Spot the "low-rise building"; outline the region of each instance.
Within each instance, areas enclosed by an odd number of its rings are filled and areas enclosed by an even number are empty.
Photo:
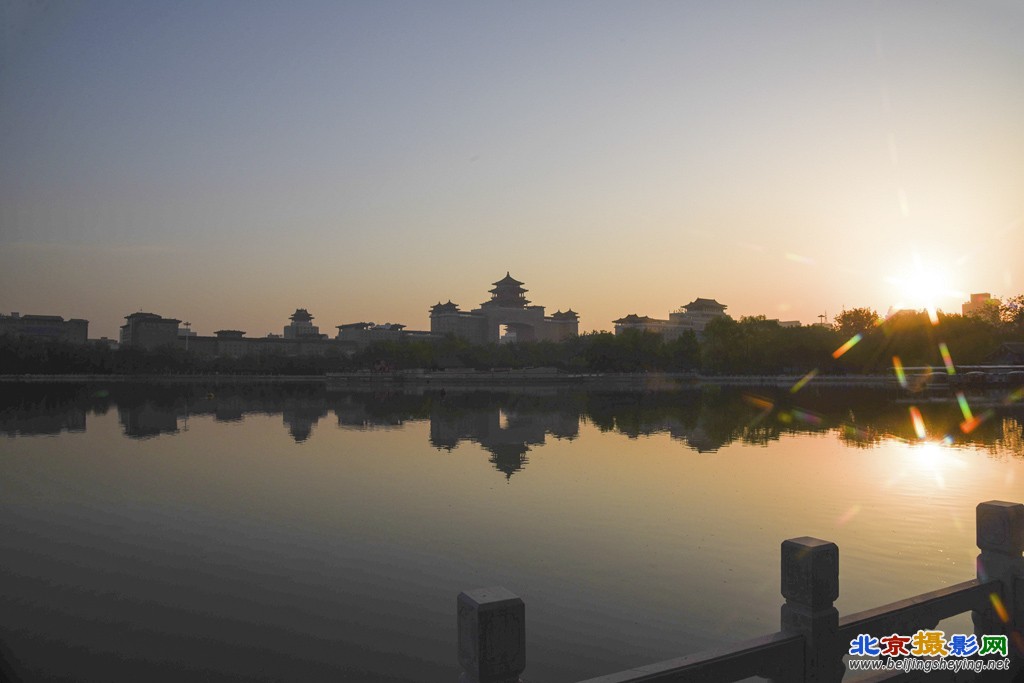
[[[74,319],[64,320],[61,316],[51,315],[22,315],[17,312],[13,312],[9,315],[0,315],[0,334],[15,336],[55,340],[79,344],[85,344],[88,339],[88,321],[83,319]]]
[[[122,345],[151,349],[170,344],[194,354],[210,357],[277,356],[324,356],[332,354],[351,355],[357,349],[357,344],[345,339],[330,339],[311,323],[313,316],[305,309],[298,309],[291,317],[291,323],[284,328],[285,335],[269,334],[265,337],[246,338],[244,331],[233,329],[218,330],[211,336],[198,334],[187,327],[177,328],[178,320],[163,318],[153,313],[137,313],[127,316],[128,323],[122,327]]]
[[[673,341],[690,330],[700,337],[709,321],[719,317],[728,317],[725,311],[726,306],[713,299],[698,298],[688,304],[669,314],[669,320],[659,319],[631,314],[614,321],[616,334],[621,334],[628,330],[637,330],[661,334],[665,341]]]
[[[728,305],[721,304],[714,299],[708,299],[699,297],[669,315],[669,320],[673,323],[679,325],[685,330],[693,330],[696,334],[701,334],[709,322],[718,317],[727,317],[725,310]]]
[[[993,298],[990,293],[971,293],[969,301],[962,304],[962,315],[966,316],[970,315],[983,316],[991,315],[994,308],[994,315],[998,318],[1000,303],[999,299]]]
[[[679,326],[667,320],[652,318],[648,316],[640,316],[636,314],[630,314],[622,318],[613,321],[615,334],[619,335],[631,330],[661,334],[667,341],[677,338],[683,331]]]
[[[145,312],[136,312],[125,317],[126,323],[120,327],[120,343],[122,347],[131,348],[153,349],[165,346],[176,346],[178,341],[178,326],[181,321],[177,319],[164,318],[156,314]]]
[[[219,330],[215,332],[217,342],[216,345],[216,355],[220,356],[239,357],[250,354],[253,350],[251,342],[256,341],[244,338],[245,331],[233,330]]]

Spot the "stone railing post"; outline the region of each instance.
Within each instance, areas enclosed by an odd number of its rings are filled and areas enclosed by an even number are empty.
[[[462,592],[457,599],[458,647],[458,659],[462,672],[459,683],[518,683],[520,675],[525,668],[525,606],[522,599],[502,587],[491,587]]]
[[[840,681],[845,671],[842,658],[848,648],[838,641],[838,612],[832,604],[839,594],[839,551],[836,544],[810,537],[802,537],[783,541],[781,548],[781,592],[786,601],[781,610],[781,631],[789,633],[799,633],[805,638],[803,680],[818,683]]]
[[[977,611],[972,614],[976,634],[1005,634],[1009,636],[1009,653],[1016,661],[1017,667],[1024,663],[1024,556],[1024,504],[999,501],[989,501],[978,504],[976,520],[977,545],[981,551],[977,560],[977,576],[980,581],[998,580],[1001,584],[1002,596],[994,593],[990,596],[990,604],[984,611]]]

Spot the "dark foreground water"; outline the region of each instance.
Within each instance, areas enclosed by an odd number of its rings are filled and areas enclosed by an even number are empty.
[[[313,386],[225,385],[0,385],[0,561],[0,656],[26,681],[326,681],[455,680],[455,597],[461,590],[501,584],[527,601],[527,679],[540,683],[577,680],[778,630],[780,542],[808,534],[837,542],[841,553],[841,615],[972,578],[974,574],[974,506],[985,499],[1024,501],[1024,412],[998,392],[966,396],[981,424],[964,434],[962,409],[949,397],[912,397],[923,418],[924,438],[918,438],[907,399],[890,393],[802,390],[798,392],[587,393],[565,389],[354,393]]]

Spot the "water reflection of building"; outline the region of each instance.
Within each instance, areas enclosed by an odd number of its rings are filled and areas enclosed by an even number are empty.
[[[66,406],[54,408],[48,408],[44,406],[31,406],[30,408],[13,411],[6,411],[0,412],[0,432],[10,437],[36,435],[53,435],[65,432],[84,432],[86,428],[86,414],[85,410],[76,406]]]
[[[288,427],[289,432],[295,441],[300,443],[308,439],[314,427],[322,417],[326,416],[327,412],[321,401],[314,404],[302,402],[288,402],[282,412],[283,421]]]
[[[707,426],[699,422],[695,425],[688,427],[674,420],[668,427],[668,431],[671,437],[682,441],[699,453],[715,452],[732,440],[730,436],[715,435],[708,430]]]
[[[239,397],[235,396],[229,396],[215,401],[213,412],[215,420],[221,422],[240,422],[244,417],[247,407],[246,403]]]
[[[491,454],[490,462],[508,478],[526,465],[531,447],[545,444],[547,434],[560,438],[575,438],[579,432],[579,416],[560,413],[511,412],[497,407],[464,413],[453,416],[435,414],[431,415],[430,442],[436,448],[450,450],[454,448],[463,440],[476,442]]]
[[[388,428],[401,426],[405,421],[402,414],[394,414],[371,412],[365,403],[356,403],[351,400],[343,404],[331,405],[337,418],[338,426],[342,428],[360,430],[379,428]]]
[[[147,403],[139,405],[118,406],[119,420],[123,427],[125,436],[136,438],[143,438],[155,436],[162,434],[172,434],[178,431],[177,412],[173,406],[165,407]]]
[[[219,422],[243,420],[246,415],[281,416],[284,426],[296,442],[307,441],[321,418],[334,411],[340,428],[364,430],[397,427],[409,422],[430,419],[429,442],[434,448],[452,450],[463,441],[475,442],[488,452],[491,464],[508,477],[525,467],[531,449],[549,438],[576,438],[581,415],[598,430],[612,430],[630,437],[665,434],[699,452],[713,452],[731,443],[765,444],[791,433],[837,432],[842,442],[867,447],[889,438],[912,440],[917,437],[905,408],[888,393],[871,390],[805,391],[795,399],[791,395],[755,397],[727,392],[610,392],[518,391],[326,392],[320,387],[297,385],[141,385],[126,383],[105,386],[19,385],[16,391],[0,392],[0,433],[12,437],[86,430],[87,414],[103,414],[116,407],[124,435],[134,439],[185,431],[190,417],[206,416]],[[919,405],[930,433],[951,435],[954,445],[983,446],[1021,458],[1024,435],[1024,406],[1007,403],[1008,389],[965,394],[970,405],[995,411],[967,434],[959,428],[963,415],[953,395]]]

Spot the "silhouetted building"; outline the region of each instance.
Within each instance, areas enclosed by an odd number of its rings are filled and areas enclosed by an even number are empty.
[[[997,316],[1000,304],[998,299],[992,298],[990,293],[972,293],[969,301],[962,304],[962,315],[984,315],[987,310],[995,309],[995,313]]]
[[[998,349],[988,356],[986,361],[993,364],[1006,365],[1024,365],[1024,342],[1004,342]]]
[[[672,324],[669,320],[651,318],[647,316],[641,316],[634,314],[630,314],[622,318],[613,321],[615,334],[621,334],[628,330],[635,330],[643,332],[650,332],[660,334],[664,336],[666,340],[671,340],[677,338],[682,331],[679,326]]]
[[[326,335],[320,335],[318,327],[312,324],[313,317],[305,308],[299,308],[290,317],[291,323],[283,328],[283,337],[286,339],[309,338],[326,338]]]
[[[700,334],[711,320],[720,317],[728,317],[724,310],[728,307],[713,299],[698,298],[683,306],[677,311],[670,313],[669,318],[671,322]]]
[[[177,319],[167,319],[152,313],[138,312],[126,316],[126,324],[120,327],[120,346],[137,348],[152,349],[164,346],[173,346],[177,344],[178,338],[178,325],[181,321]]]
[[[245,331],[233,330],[220,330],[215,332],[217,343],[216,352],[218,356],[223,356],[240,357],[252,352],[250,341],[244,338]]]
[[[0,334],[56,340],[82,344],[86,343],[88,336],[88,321],[83,319],[70,319],[66,321],[61,316],[47,315],[23,315],[13,311],[10,315],[0,315]]]
[[[360,322],[337,325],[338,332],[336,336],[337,340],[349,341],[362,347],[375,342],[398,341],[405,336],[405,325],[393,323],[376,324],[371,322]]]
[[[621,334],[628,330],[636,330],[661,334],[666,342],[676,339],[688,331],[701,336],[708,322],[714,318],[728,316],[723,310],[728,307],[712,299],[698,298],[670,314],[668,320],[653,318],[631,314],[614,321],[616,334]],[[786,322],[787,327],[792,323]]]
[[[376,342],[383,342],[409,340],[435,341],[442,337],[427,331],[405,329],[405,325],[394,323],[377,324],[370,322],[360,322],[337,325],[338,332],[335,339],[339,341],[348,342],[360,348]]]
[[[522,287],[523,283],[514,279],[508,272],[504,278],[494,283],[490,300],[483,303],[478,308],[468,312],[462,311],[453,302],[439,303],[431,307],[431,333],[438,335],[451,334],[477,344],[505,341],[562,341],[578,334],[578,314],[570,309],[565,312],[559,311],[550,316],[545,316],[545,307],[531,304],[525,297],[527,290]]]

